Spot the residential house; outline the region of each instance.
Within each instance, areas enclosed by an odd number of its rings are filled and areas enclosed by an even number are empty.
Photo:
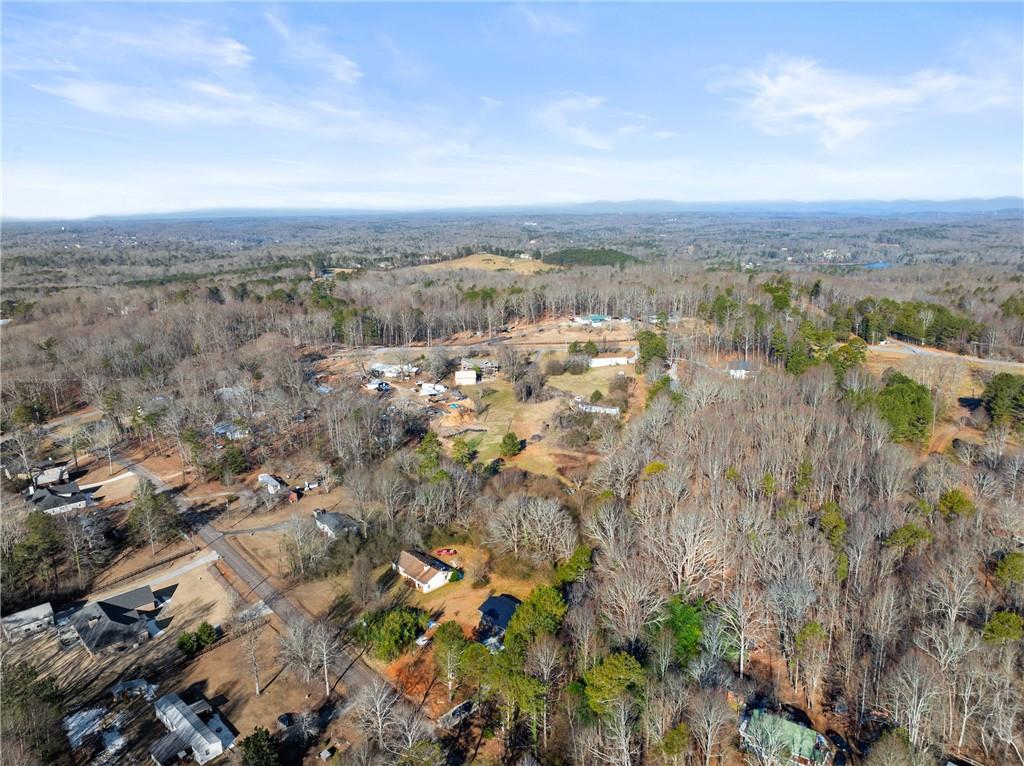
[[[492,360],[487,359],[462,358],[460,361],[460,371],[478,371],[484,378],[493,377],[500,371],[500,364]]]
[[[287,486],[281,478],[268,474],[264,473],[259,475],[257,480],[260,487],[265,487],[268,493],[272,495],[278,494],[286,490]]]
[[[0,621],[0,628],[5,639],[12,643],[16,642],[24,638],[46,630],[54,625],[54,614],[51,604],[47,602],[3,617]]]
[[[44,488],[56,485],[60,485],[68,483],[68,473],[66,464],[62,462],[58,464],[51,460],[37,464],[31,478],[31,489],[35,489]]]
[[[732,360],[727,365],[727,370],[731,378],[741,380],[751,377],[755,371],[754,365],[750,362],[746,360]]]
[[[429,593],[441,587],[449,581],[453,569],[443,562],[427,554],[417,551],[402,551],[394,567],[400,576],[408,581],[415,589],[424,593]]]
[[[825,737],[812,729],[778,714],[762,709],[755,709],[745,717],[740,726],[740,736],[744,747],[759,754],[760,762],[776,766],[828,766],[832,760],[832,751]]]
[[[244,439],[251,433],[247,427],[226,421],[222,421],[215,425],[212,432],[216,437],[234,441]]]
[[[573,323],[598,328],[602,327],[611,319],[609,316],[601,314],[592,314],[588,316],[577,316],[572,319]]]
[[[234,743],[234,735],[218,714],[213,714],[212,708],[206,700],[201,698],[189,705],[176,693],[170,693],[156,700],[154,707],[157,718],[168,728],[168,733],[154,744],[149,750],[151,758],[157,766],[166,766],[190,756],[199,764],[204,764],[219,756]]]
[[[361,526],[359,521],[347,514],[335,512],[328,512],[322,509],[315,509],[313,515],[316,525],[321,532],[334,541],[343,534],[360,532]]]
[[[510,621],[517,608],[521,604],[520,600],[508,594],[489,596],[478,608],[480,618],[476,633],[477,638],[484,643],[490,645],[500,646]]]
[[[107,599],[88,603],[70,616],[70,622],[85,647],[93,657],[107,651],[121,652],[137,647],[158,632],[155,619],[159,611],[159,606],[151,588],[146,585]]]
[[[69,482],[65,484],[55,484],[42,488],[34,488],[30,487],[27,491],[27,499],[40,510],[52,515],[59,515],[95,505],[90,495],[81,491],[76,482]]]
[[[624,366],[636,363],[636,357],[616,356],[614,357],[594,357],[590,359],[590,368],[600,368],[614,366]]]

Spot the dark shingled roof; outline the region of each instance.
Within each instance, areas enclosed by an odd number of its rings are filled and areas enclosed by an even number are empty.
[[[152,615],[138,610],[144,607],[153,607],[155,600],[153,593],[149,586],[143,586],[103,601],[91,602],[87,604],[78,611],[71,615],[70,620],[84,644],[90,651],[95,652],[120,644],[135,644],[147,633],[147,623]]]
[[[145,607],[151,607],[155,601],[154,593],[148,584],[127,592],[105,599],[101,602],[118,608],[131,610],[138,609]]]
[[[502,631],[506,630],[511,618],[521,602],[516,597],[506,594],[491,596],[480,606],[478,611],[493,627]]]

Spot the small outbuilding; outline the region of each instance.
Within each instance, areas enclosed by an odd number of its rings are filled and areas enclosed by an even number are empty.
[[[419,396],[432,396],[439,395],[447,391],[447,387],[442,384],[424,382],[420,384]]]

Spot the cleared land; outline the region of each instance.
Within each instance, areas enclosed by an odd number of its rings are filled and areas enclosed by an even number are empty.
[[[478,253],[456,259],[427,264],[413,267],[417,270],[432,272],[456,270],[509,271],[520,274],[532,274],[552,269],[554,267],[539,260],[512,258],[484,253]]]
[[[984,359],[962,356],[942,350],[890,341],[887,345],[873,345],[868,348],[865,367],[877,375],[892,367],[920,380],[920,369],[936,365],[947,366],[952,365],[956,367],[955,390],[957,397],[975,398],[980,395],[984,388],[983,376],[1004,372],[1020,375],[1024,374],[1024,364],[1015,362]]]
[[[550,377],[546,380],[549,386],[580,396],[588,400],[594,391],[600,391],[604,397],[608,396],[611,382],[622,374],[628,377],[635,377],[635,365],[625,365],[612,367],[592,368],[579,375],[565,374]]]

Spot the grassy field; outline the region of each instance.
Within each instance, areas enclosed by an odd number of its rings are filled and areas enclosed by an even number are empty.
[[[483,253],[477,253],[461,258],[413,267],[418,270],[433,272],[455,270],[510,271],[519,274],[531,274],[551,269],[555,267],[537,260],[516,259]]]
[[[591,369],[580,375],[566,374],[549,377],[547,381],[550,386],[582,397],[588,400],[595,389],[600,391],[604,396],[608,396],[610,382],[623,373],[629,377],[635,377],[635,365],[630,365],[598,368]]]
[[[482,439],[478,448],[480,461],[488,462],[500,456],[500,442],[509,429],[522,439],[529,439],[533,434],[543,434],[545,423],[550,421],[556,411],[561,405],[561,401],[556,399],[534,404],[516,402],[510,382],[497,380],[488,382],[484,387],[493,391],[484,398],[486,409],[478,419],[480,424],[488,429],[480,435]],[[531,451],[540,452],[545,451],[547,445],[542,442],[529,444],[525,452],[513,460],[520,461]],[[554,475],[554,467],[547,474]]]

